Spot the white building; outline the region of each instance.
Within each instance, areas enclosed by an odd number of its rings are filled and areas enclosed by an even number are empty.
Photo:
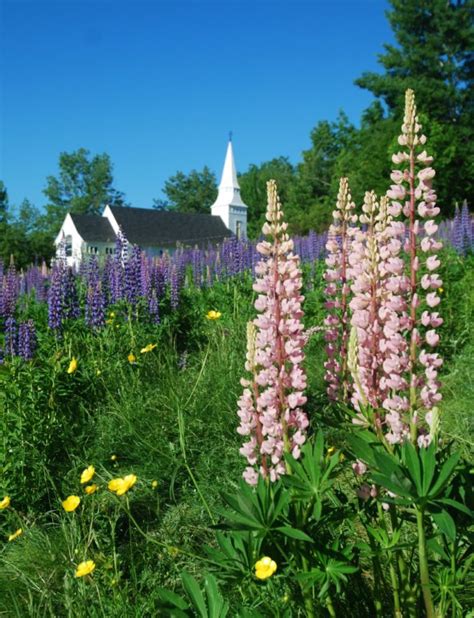
[[[240,188],[237,177],[235,162],[231,140],[229,140],[227,151],[217,198],[211,208],[211,215],[220,216],[228,229],[239,238],[247,238],[247,205],[241,200]]]
[[[164,250],[173,250],[177,245],[206,247],[207,245],[220,243],[227,237],[234,235],[240,238],[247,238],[247,207],[242,201],[237,177],[232,144],[229,140],[218,196],[211,208],[211,214],[182,213],[149,209],[106,206],[102,215],[68,213],[55,240],[57,256],[65,254],[68,265],[78,267],[84,256],[96,255],[103,258],[114,253],[117,234],[120,229],[130,243],[137,245],[150,254],[158,254]]]

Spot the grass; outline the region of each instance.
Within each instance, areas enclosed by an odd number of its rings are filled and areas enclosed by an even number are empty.
[[[158,587],[179,588],[183,567],[199,577],[207,567],[203,546],[214,543],[214,529],[222,506],[221,491],[235,492],[245,463],[238,451],[242,440],[237,434],[236,401],[240,395],[245,353],[245,323],[253,314],[250,281],[225,285],[203,292],[188,292],[178,316],[169,316],[161,328],[127,324],[119,318],[102,333],[94,335],[74,326],[60,343],[42,335],[41,352],[31,366],[4,368],[2,475],[3,490],[13,496],[25,528],[24,537],[0,547],[0,616],[122,616],[156,615]],[[443,370],[444,396],[442,407],[443,435],[456,440],[467,454],[472,451],[474,394],[474,339],[471,332],[474,282],[472,260],[462,261],[452,254],[445,265],[443,351],[449,360]],[[83,495],[82,512],[65,517],[59,500],[71,493],[81,493],[78,481],[81,469],[93,463],[103,486],[109,478],[133,472],[140,478],[136,489],[128,496],[130,513],[147,535],[143,536],[103,490],[88,502]],[[326,404],[324,381],[324,340],[318,331],[307,345],[308,406],[313,428],[324,427],[327,442],[343,446],[345,432]],[[314,288],[307,289],[306,326],[321,325],[323,314],[318,271]],[[74,565],[93,552],[98,565],[93,587],[73,577]],[[0,530],[4,535],[17,525],[12,514],[0,513]],[[79,358],[79,370],[70,377],[64,371],[72,354]],[[224,313],[220,321],[208,322],[202,317],[213,307]],[[150,342],[158,342],[156,350],[140,355],[140,348]],[[128,363],[127,356],[131,350],[137,355],[137,364]],[[150,484],[157,479],[157,490]]]

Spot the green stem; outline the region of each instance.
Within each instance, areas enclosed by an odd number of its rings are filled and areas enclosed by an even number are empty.
[[[307,618],[314,618],[315,614],[314,613],[314,607],[312,593],[312,587],[305,587],[303,583],[301,585],[301,589],[304,601],[304,605],[306,612]],[[302,564],[304,572],[308,572],[308,560],[304,555],[302,558]]]
[[[396,567],[396,558],[393,554],[389,556],[389,570],[392,590],[394,609],[394,614],[397,618],[403,614],[401,614],[400,597],[400,592],[399,579]],[[381,504],[377,502],[378,518],[381,525],[386,532],[389,532]],[[396,523],[394,526],[394,520],[392,516],[392,529],[397,529]]]
[[[418,539],[419,559],[419,566],[420,578],[427,618],[435,618],[435,611],[430,588],[429,571],[426,544],[424,522],[424,508],[417,508],[416,512],[417,518]]]
[[[336,618],[336,614],[332,600],[331,596],[328,594],[326,598],[326,606],[330,615],[332,618]]]
[[[372,553],[372,561],[374,576],[374,602],[375,612],[377,617],[383,617],[382,609],[383,609],[380,593],[381,587],[383,580],[383,575],[381,567],[379,558],[376,554],[377,548],[374,540],[369,534],[368,536],[370,545]]]

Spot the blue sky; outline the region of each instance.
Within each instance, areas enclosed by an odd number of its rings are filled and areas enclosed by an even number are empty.
[[[310,131],[320,119],[334,120],[342,108],[356,124],[373,97],[352,84],[364,70],[378,70],[377,55],[393,37],[384,13],[388,6],[387,0],[214,0],[80,0],[41,1],[0,0],[0,76],[0,179],[6,183],[11,202],[18,204],[25,196],[40,208],[47,201],[42,193],[48,175],[57,175],[59,153],[85,147],[93,153],[107,152],[113,161],[115,185],[134,207],[150,207],[154,197],[160,197],[164,181],[178,170],[186,172],[208,165],[220,177],[228,134],[232,129],[238,171],[244,172],[250,163],[259,163],[283,154],[296,164],[303,149],[310,147]]]

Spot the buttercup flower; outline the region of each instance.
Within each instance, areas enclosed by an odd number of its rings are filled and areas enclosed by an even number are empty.
[[[157,347],[157,344],[151,344],[151,343],[149,344],[140,350],[141,355],[142,354],[150,352],[155,348]]]
[[[122,478],[112,479],[108,484],[108,489],[113,492],[118,496],[124,495],[137,481],[137,477],[133,474],[129,474]]]
[[[18,528],[13,534],[9,535],[8,540],[9,542],[14,540],[22,534],[23,532],[22,528]]]
[[[79,496],[74,495],[70,495],[66,500],[62,501],[62,505],[65,511],[70,512],[72,512],[76,510],[76,509],[79,505],[81,500],[80,500]]]
[[[131,353],[127,356],[128,361],[132,364],[136,362],[136,358],[134,354],[132,353]]]
[[[151,484],[152,488],[155,489],[158,487],[158,482],[157,480],[153,480]]]
[[[110,461],[116,461],[117,459],[117,455],[113,454],[110,459],[112,460]]]
[[[84,484],[89,482],[93,477],[95,473],[95,467],[91,465],[84,469],[81,475],[81,479],[80,480],[81,484]]]
[[[272,576],[277,569],[277,564],[270,557],[266,556],[261,559],[255,564],[255,575],[258,579],[263,580],[268,578]]]
[[[78,566],[75,572],[75,577],[82,577],[88,575],[93,572],[96,566],[93,560],[82,561]]]
[[[214,310],[210,310],[206,315],[206,318],[209,320],[216,320],[220,318],[222,314],[219,312]]]
[[[11,500],[9,496],[5,496],[0,502],[0,510],[6,509],[7,508],[10,506]]]
[[[77,360],[74,356],[71,360],[67,370],[67,373],[70,374],[74,373],[77,370],[78,362]]]
[[[98,490],[98,485],[96,484],[92,484],[87,486],[84,488],[86,494],[90,495],[94,493]]]

